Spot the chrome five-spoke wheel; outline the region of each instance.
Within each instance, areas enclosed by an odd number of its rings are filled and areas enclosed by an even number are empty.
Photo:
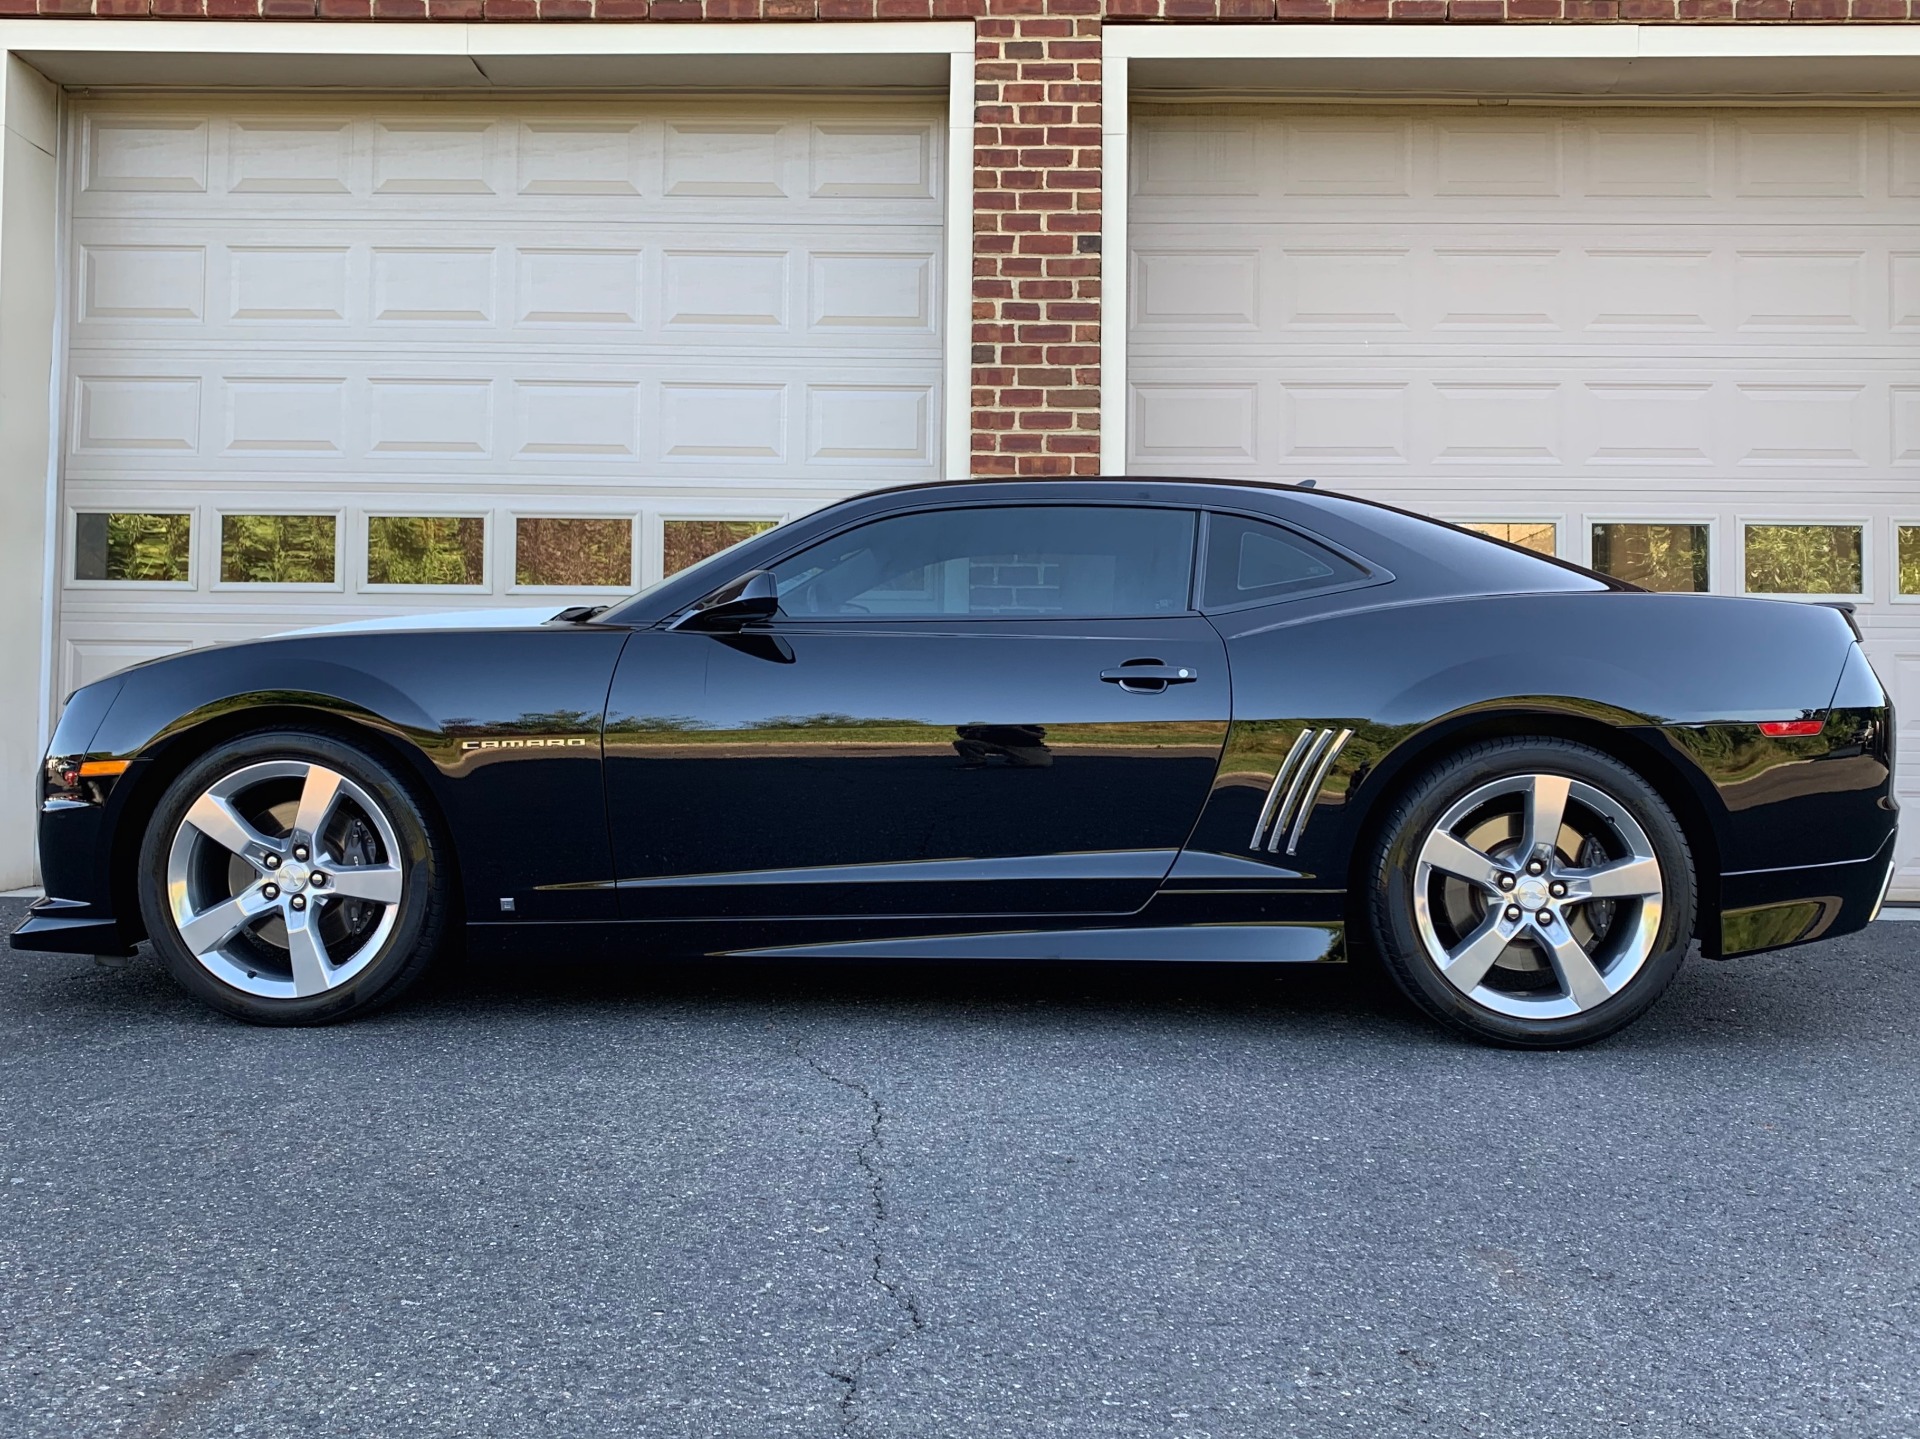
[[[392,818],[364,785],[319,761],[277,758],[241,765],[201,789],[175,827],[165,861],[165,904],[180,941],[211,977],[243,994],[269,1000],[304,999],[327,994],[357,977],[377,958],[392,933],[405,895],[404,852]]]
[[[1686,952],[1695,921],[1692,864],[1687,838],[1671,808],[1645,777],[1612,756],[1559,737],[1483,741],[1418,775],[1385,819],[1377,849],[1370,909],[1373,936],[1387,968],[1412,1000],[1444,1022],[1495,1043],[1534,1048],[1580,1044],[1613,1032],[1646,1010],[1670,981]]]
[[[1632,980],[1654,951],[1659,935],[1664,889],[1660,864],[1647,833],[1622,804],[1592,784],[1558,774],[1536,773],[1503,778],[1478,786],[1451,805],[1430,830],[1420,848],[1413,889],[1417,929],[1427,953],[1449,984],[1480,1006],[1518,1018],[1561,1018],[1604,1004]]]

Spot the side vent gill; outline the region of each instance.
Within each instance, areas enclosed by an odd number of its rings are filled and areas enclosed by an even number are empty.
[[[1295,854],[1325,779],[1352,734],[1352,730],[1306,729],[1297,737],[1275,775],[1251,839],[1250,848],[1278,852]]]

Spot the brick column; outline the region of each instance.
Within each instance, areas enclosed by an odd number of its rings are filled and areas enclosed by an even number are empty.
[[[986,0],[976,27],[976,59],[972,474],[983,476],[1063,476],[1098,474],[1100,409],[1101,0]]]

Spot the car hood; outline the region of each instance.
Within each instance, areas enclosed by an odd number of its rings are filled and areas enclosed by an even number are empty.
[[[419,614],[351,620],[327,625],[282,632],[272,638],[379,631],[459,630],[503,630],[536,627],[551,621],[572,606],[539,605],[507,608],[454,610]]]

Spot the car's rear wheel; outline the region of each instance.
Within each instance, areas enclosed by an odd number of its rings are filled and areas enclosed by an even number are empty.
[[[1370,905],[1373,936],[1388,971],[1414,1002],[1443,1023],[1490,1043],[1529,1048],[1569,1047],[1602,1038],[1641,1016],[1667,986],[1684,957],[1693,929],[1695,894],[1691,859],[1683,830],[1662,798],[1640,775],[1606,754],[1562,739],[1534,738],[1487,742],[1458,753],[1414,782],[1387,816],[1372,858]]]
[[[243,736],[219,747],[176,778],[155,810],[140,857],[140,899],[146,928],[161,959],[181,986],[222,1011],[256,1023],[295,1025],[339,1020],[393,1000],[416,979],[433,957],[445,923],[447,879],[443,857],[421,804],[404,781],[372,756],[329,736],[297,730]]]

